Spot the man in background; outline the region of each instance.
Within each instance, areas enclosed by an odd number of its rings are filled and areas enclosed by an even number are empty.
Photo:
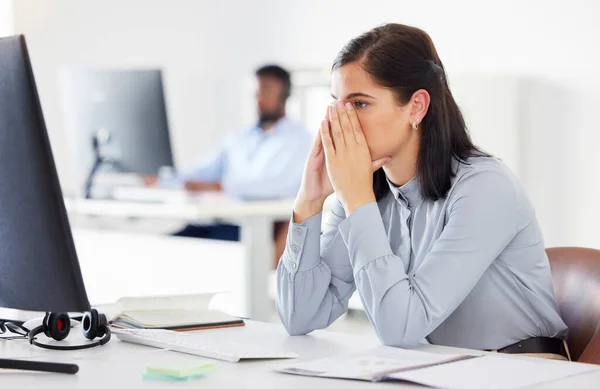
[[[240,133],[227,137],[217,153],[196,166],[179,172],[174,179],[168,182],[183,185],[188,191],[222,191],[233,199],[248,200],[268,200],[294,197],[300,186],[304,164],[312,143],[312,137],[303,127],[286,117],[286,102],[290,94],[292,85],[289,72],[276,65],[267,65],[256,71],[258,86],[256,97],[259,119],[256,125]],[[174,235],[239,241],[239,227],[230,225],[216,225],[204,226],[190,225]],[[288,222],[275,225],[275,243],[277,261],[284,249]],[[150,179],[146,182],[150,184],[156,183],[156,179]]]

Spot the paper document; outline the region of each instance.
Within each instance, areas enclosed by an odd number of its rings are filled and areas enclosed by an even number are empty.
[[[338,356],[312,361],[296,363],[289,366],[277,369],[280,372],[299,375],[315,376],[372,381],[380,381],[385,379],[391,374],[397,372],[460,360],[474,357],[462,355],[444,355],[382,346],[363,353],[346,356]]]
[[[600,370],[600,366],[536,358],[519,357],[507,355],[494,355],[476,356],[439,354],[386,347],[380,347],[363,353],[346,356],[339,356],[293,364],[276,370],[285,373],[300,375],[361,380],[369,381],[400,380],[442,389],[510,389],[527,387],[576,375]]]
[[[572,376],[596,370],[600,370],[600,366],[535,358],[518,358],[507,356],[488,355],[488,356],[466,360],[458,362],[421,369],[390,374],[388,379],[399,379],[443,389],[500,389],[523,388]]]

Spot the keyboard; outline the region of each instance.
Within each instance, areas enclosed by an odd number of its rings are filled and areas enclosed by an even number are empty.
[[[262,345],[217,340],[209,336],[205,332],[201,335],[197,334],[167,330],[149,329],[116,329],[111,329],[118,339],[122,341],[194,355],[214,359],[231,362],[236,362],[247,359],[277,359],[296,358],[297,354],[261,344]]]

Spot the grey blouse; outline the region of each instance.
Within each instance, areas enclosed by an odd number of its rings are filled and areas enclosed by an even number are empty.
[[[347,310],[349,298],[357,289],[370,321],[384,345],[410,347],[424,340],[437,344],[477,349],[497,349],[531,337],[567,337],[567,327],[559,316],[553,293],[550,269],[541,232],[532,206],[518,180],[500,160],[486,157],[475,157],[457,165],[451,189],[445,198],[435,201],[423,200],[416,177],[401,187],[390,186],[390,192],[377,203],[365,204],[347,218],[340,202],[336,203],[322,227],[322,214],[317,214],[300,224],[290,223],[286,248],[278,267],[278,313],[288,332],[293,335],[305,334],[328,326]]]

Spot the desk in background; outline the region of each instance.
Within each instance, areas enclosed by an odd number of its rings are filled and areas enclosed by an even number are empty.
[[[244,259],[242,263],[244,308],[244,316],[256,320],[267,321],[271,311],[268,287],[274,253],[273,242],[273,222],[290,220],[293,209],[293,200],[238,202],[231,201],[218,196],[202,196],[182,201],[133,201],[65,199],[68,212],[72,218],[84,216],[99,216],[119,218],[131,218],[177,220],[189,223],[208,224],[220,222],[227,222],[241,226],[241,239]],[[217,256],[214,261],[221,260]]]

